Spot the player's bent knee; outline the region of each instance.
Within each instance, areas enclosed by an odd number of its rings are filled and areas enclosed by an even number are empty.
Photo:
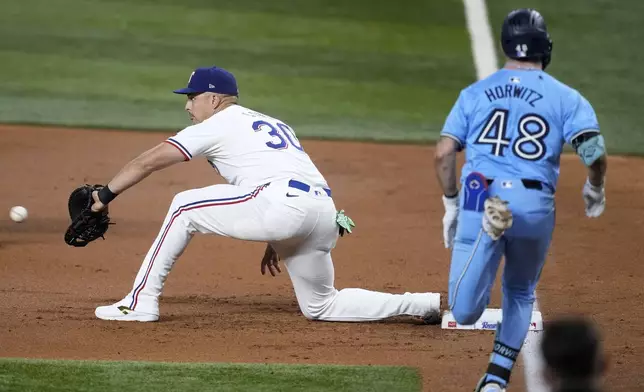
[[[317,316],[311,313],[306,309],[305,308],[301,308],[301,311],[304,317],[309,320],[314,321],[319,319],[319,316]]]
[[[313,307],[308,305],[306,306],[300,306],[300,309],[302,313],[305,318],[312,321],[319,320],[321,317],[323,312],[318,308]]]
[[[300,309],[305,318],[309,320],[320,320],[324,318],[325,312],[328,308],[329,302],[325,302],[321,303],[304,303],[300,304]]]
[[[449,305],[454,317],[459,324],[466,325],[470,325],[475,323],[480,318],[489,302],[489,294],[482,296],[476,291],[471,288],[469,289],[462,289],[455,292],[451,298]],[[453,289],[449,291],[452,293]]]
[[[173,198],[172,203],[171,202],[172,209],[175,209],[180,207],[193,201],[194,201],[193,194],[193,190],[187,190],[176,194]]]
[[[480,307],[476,308],[474,307],[458,306],[454,306],[451,311],[454,317],[457,322],[462,325],[469,325],[473,324],[480,318],[482,314],[485,309],[485,306]]]

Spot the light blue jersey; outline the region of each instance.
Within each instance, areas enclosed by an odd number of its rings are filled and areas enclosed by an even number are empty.
[[[560,157],[565,143],[572,144],[577,136],[587,132],[599,133],[599,125],[594,111],[589,102],[577,91],[567,86],[541,70],[515,69],[502,69],[485,79],[462,90],[445,123],[442,135],[457,140],[465,150],[466,160],[461,176],[460,205],[450,267],[449,288],[449,306],[457,322],[463,324],[473,324],[484,314],[502,257],[505,258],[502,289],[503,328],[498,323],[493,352],[485,378],[504,384],[508,382],[510,374],[531,324],[535,290],[548,253],[555,224],[555,193],[560,169]],[[497,197],[506,202],[512,212],[513,223],[498,240],[491,237],[482,229],[483,203],[489,197]]]
[[[501,175],[542,181],[555,190],[559,176],[560,158],[564,143],[570,143],[576,136],[589,131],[599,132],[599,124],[591,104],[577,91],[560,82],[541,70],[515,69],[501,69],[487,78],[471,85],[461,92],[444,125],[441,135],[450,137],[458,141],[465,150],[466,162],[462,172],[464,176],[473,171],[482,173],[490,179]]]

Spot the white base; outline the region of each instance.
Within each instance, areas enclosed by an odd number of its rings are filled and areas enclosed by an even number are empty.
[[[502,321],[502,309],[487,308],[483,313],[481,317],[472,325],[462,325],[457,323],[451,311],[444,311],[442,318],[442,329],[457,329],[480,330],[486,330],[495,331],[497,327],[498,323]],[[531,323],[529,329],[531,331],[539,331],[543,330],[543,321],[541,311],[533,311]]]

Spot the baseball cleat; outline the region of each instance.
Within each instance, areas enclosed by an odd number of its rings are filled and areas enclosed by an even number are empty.
[[[131,321],[148,322],[154,322],[159,320],[159,313],[148,313],[137,310],[133,310],[120,302],[115,304],[104,306],[100,306],[96,308],[95,313],[96,317],[103,320]]]
[[[430,325],[440,324],[441,320],[440,303],[441,305],[440,298],[440,293],[429,293],[430,297],[431,309],[423,318],[424,323]]]
[[[475,390],[475,392],[506,392],[506,391],[505,387],[504,387],[498,383],[493,381],[486,382],[486,378],[484,375],[480,380]]]
[[[483,385],[481,389],[478,391],[483,392],[505,392],[506,390],[500,385],[496,383],[489,383],[484,385]]]

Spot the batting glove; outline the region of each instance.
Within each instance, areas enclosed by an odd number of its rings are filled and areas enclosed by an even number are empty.
[[[443,219],[443,230],[444,244],[445,248],[452,248],[457,226],[457,221],[459,210],[459,197],[447,198],[444,194],[442,198],[445,210],[445,213]]]
[[[585,212],[587,217],[595,218],[600,216],[603,212],[605,208],[606,197],[605,196],[604,185],[598,186],[593,186],[587,179],[584,185],[582,192],[583,199],[585,204]]]

